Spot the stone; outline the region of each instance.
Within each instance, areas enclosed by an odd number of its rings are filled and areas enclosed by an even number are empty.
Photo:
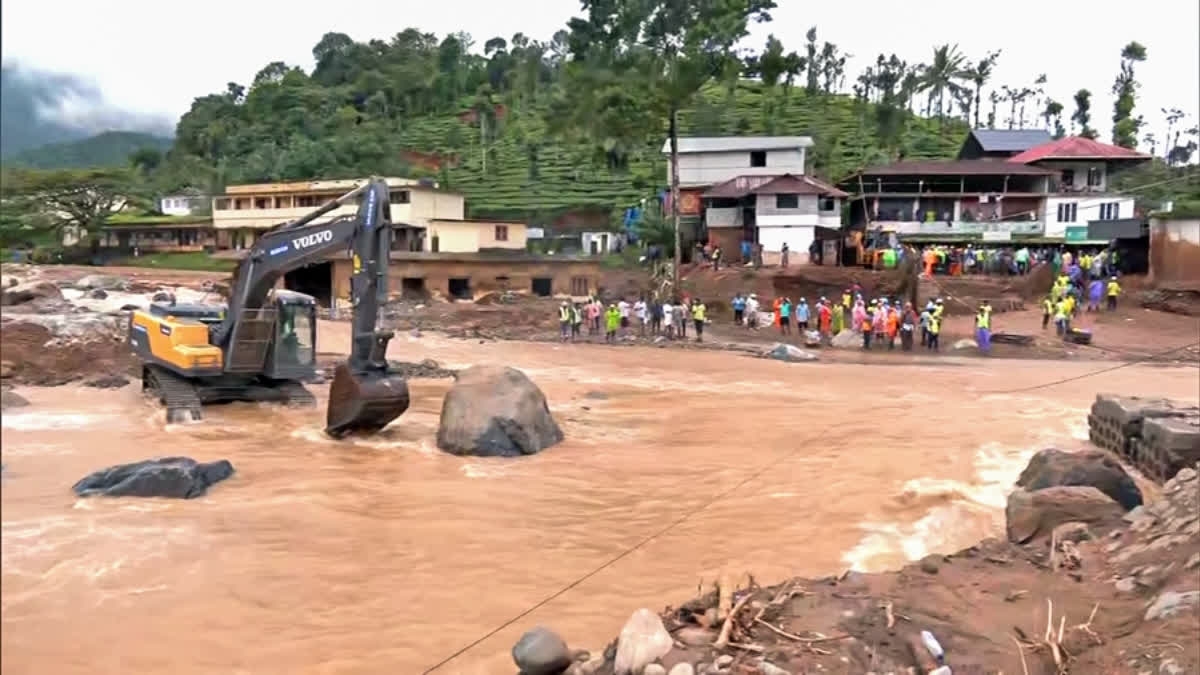
[[[1061,486],[1032,491],[1021,489],[1014,490],[1009,496],[1006,508],[1006,527],[1008,539],[1015,543],[1025,543],[1037,537],[1049,537],[1054,528],[1064,523],[1075,521],[1096,525],[1118,523],[1123,511],[1122,507],[1096,488],[1088,486]]]
[[[695,670],[691,663],[680,663],[671,668],[667,675],[695,675]]]
[[[951,348],[956,351],[960,351],[978,349],[978,343],[974,340],[969,338],[965,338],[956,341]]]
[[[674,639],[685,646],[698,647],[711,645],[717,639],[717,634],[715,631],[698,626],[685,626],[674,632]]]
[[[666,655],[673,648],[673,642],[660,617],[649,609],[643,608],[634,612],[619,634],[614,662],[614,675],[638,675],[648,665]]]
[[[1200,607],[1200,591],[1189,591],[1185,592],[1167,591],[1159,595],[1146,611],[1144,617],[1146,621],[1165,619]]]
[[[111,374],[107,375],[102,375],[94,377],[84,382],[84,386],[102,389],[112,389],[124,387],[129,384],[130,380],[126,377],[116,374]]]
[[[9,389],[5,389],[0,392],[0,410],[6,410],[12,408],[24,407],[29,405],[29,401],[22,396]]]
[[[456,381],[444,398],[436,443],[441,450],[457,455],[513,457],[534,454],[563,441],[563,433],[551,415],[545,396],[539,388],[520,371],[508,366],[472,366],[459,372]]]
[[[1177,472],[1172,481],[1176,484],[1187,482],[1189,482],[1196,479],[1197,475],[1196,470],[1190,467],[1185,467]]]
[[[1107,455],[1099,451],[1067,452],[1051,448],[1040,451],[1033,456],[1018,478],[1016,485],[1030,491],[1036,491],[1044,488],[1066,486],[1092,486],[1118,503],[1127,511],[1143,504],[1143,499],[1140,491],[1121,465]]]
[[[734,659],[732,655],[725,654],[719,656],[715,659],[714,664],[719,668],[725,668],[729,666],[733,663]]]
[[[767,661],[764,660],[759,662],[758,667],[759,672],[762,675],[791,675],[791,672]]]
[[[512,648],[511,652],[515,663],[523,675],[561,675],[573,662],[570,652],[565,641],[553,631],[543,626],[538,626],[524,633]]]
[[[760,355],[762,358],[766,358],[788,362],[807,362],[819,360],[817,355],[813,353],[792,345],[781,343],[777,343],[771,348]]]
[[[127,282],[122,278],[114,275],[96,274],[91,274],[83,277],[76,281],[74,285],[77,288],[83,290],[97,290],[106,291],[123,289]]]
[[[185,457],[166,457],[109,467],[88,475],[72,487],[77,496],[118,496],[194,498],[204,495],[210,486],[228,478],[235,472],[232,464],[226,460],[204,463]]]
[[[1114,585],[1117,591],[1123,593],[1130,593],[1134,591],[1136,587],[1136,580],[1130,577],[1124,577],[1117,580]]]
[[[830,346],[843,349],[862,348],[862,335],[852,330],[844,330],[831,338]]]
[[[105,299],[108,297],[108,293],[103,289],[97,288],[88,292],[88,297],[94,299]]]
[[[9,306],[27,303],[39,299],[63,301],[62,293],[56,285],[48,281],[32,281],[5,288],[0,293],[0,305]]]
[[[10,361],[5,360],[0,362],[0,379],[12,377],[16,371],[16,366]]]
[[[1088,540],[1093,538],[1086,523],[1078,522],[1069,522],[1056,526],[1052,532],[1052,539],[1059,542],[1069,541],[1073,543],[1077,543]]]
[[[17,278],[12,276],[6,275],[0,275],[0,289],[6,289],[18,285],[21,281]]]
[[[922,559],[919,564],[921,570],[927,574],[935,575],[939,573],[938,556],[934,555],[930,555]]]
[[[1160,663],[1159,668],[1159,675],[1184,675],[1185,669],[1177,664],[1174,658],[1168,658]]]
[[[654,663],[650,663],[642,670],[642,675],[667,675],[667,670],[661,665]]]

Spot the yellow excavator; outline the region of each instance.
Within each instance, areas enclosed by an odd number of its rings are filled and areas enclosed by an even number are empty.
[[[168,422],[201,419],[203,404],[239,401],[274,401],[296,406],[316,406],[315,398],[301,383],[316,376],[316,301],[308,295],[274,288],[286,272],[321,261],[340,249],[349,248],[352,255],[351,299],[353,308],[351,353],[347,361],[336,367],[330,390],[325,432],[334,438],[375,433],[405,412],[409,405],[407,382],[389,371],[385,350],[394,333],[378,328],[381,303],[386,302],[388,262],[392,233],[388,185],[374,178],[298,220],[278,225],[263,234],[235,270],[228,307],[155,301],[147,311],[133,311],[129,327],[129,345],[142,364],[143,391],[165,405]],[[357,214],[314,225],[312,221],[351,201],[358,201]]]

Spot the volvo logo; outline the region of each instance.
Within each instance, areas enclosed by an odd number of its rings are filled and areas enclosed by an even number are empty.
[[[331,242],[333,238],[333,234],[331,230],[325,230],[323,231],[297,238],[292,239],[293,246],[297,251],[321,244]]]

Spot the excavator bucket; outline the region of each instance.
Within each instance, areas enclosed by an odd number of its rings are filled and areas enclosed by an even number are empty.
[[[327,413],[326,433],[335,438],[340,438],[351,435],[369,435],[378,432],[406,411],[410,403],[407,383],[401,376],[382,373],[371,373],[355,374],[344,362],[336,367],[330,391]]]

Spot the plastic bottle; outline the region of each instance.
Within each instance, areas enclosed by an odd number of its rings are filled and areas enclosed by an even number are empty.
[[[921,631],[920,635],[923,643],[928,651],[934,658],[939,665],[944,665],[945,661],[943,649],[932,633],[928,631]]]

